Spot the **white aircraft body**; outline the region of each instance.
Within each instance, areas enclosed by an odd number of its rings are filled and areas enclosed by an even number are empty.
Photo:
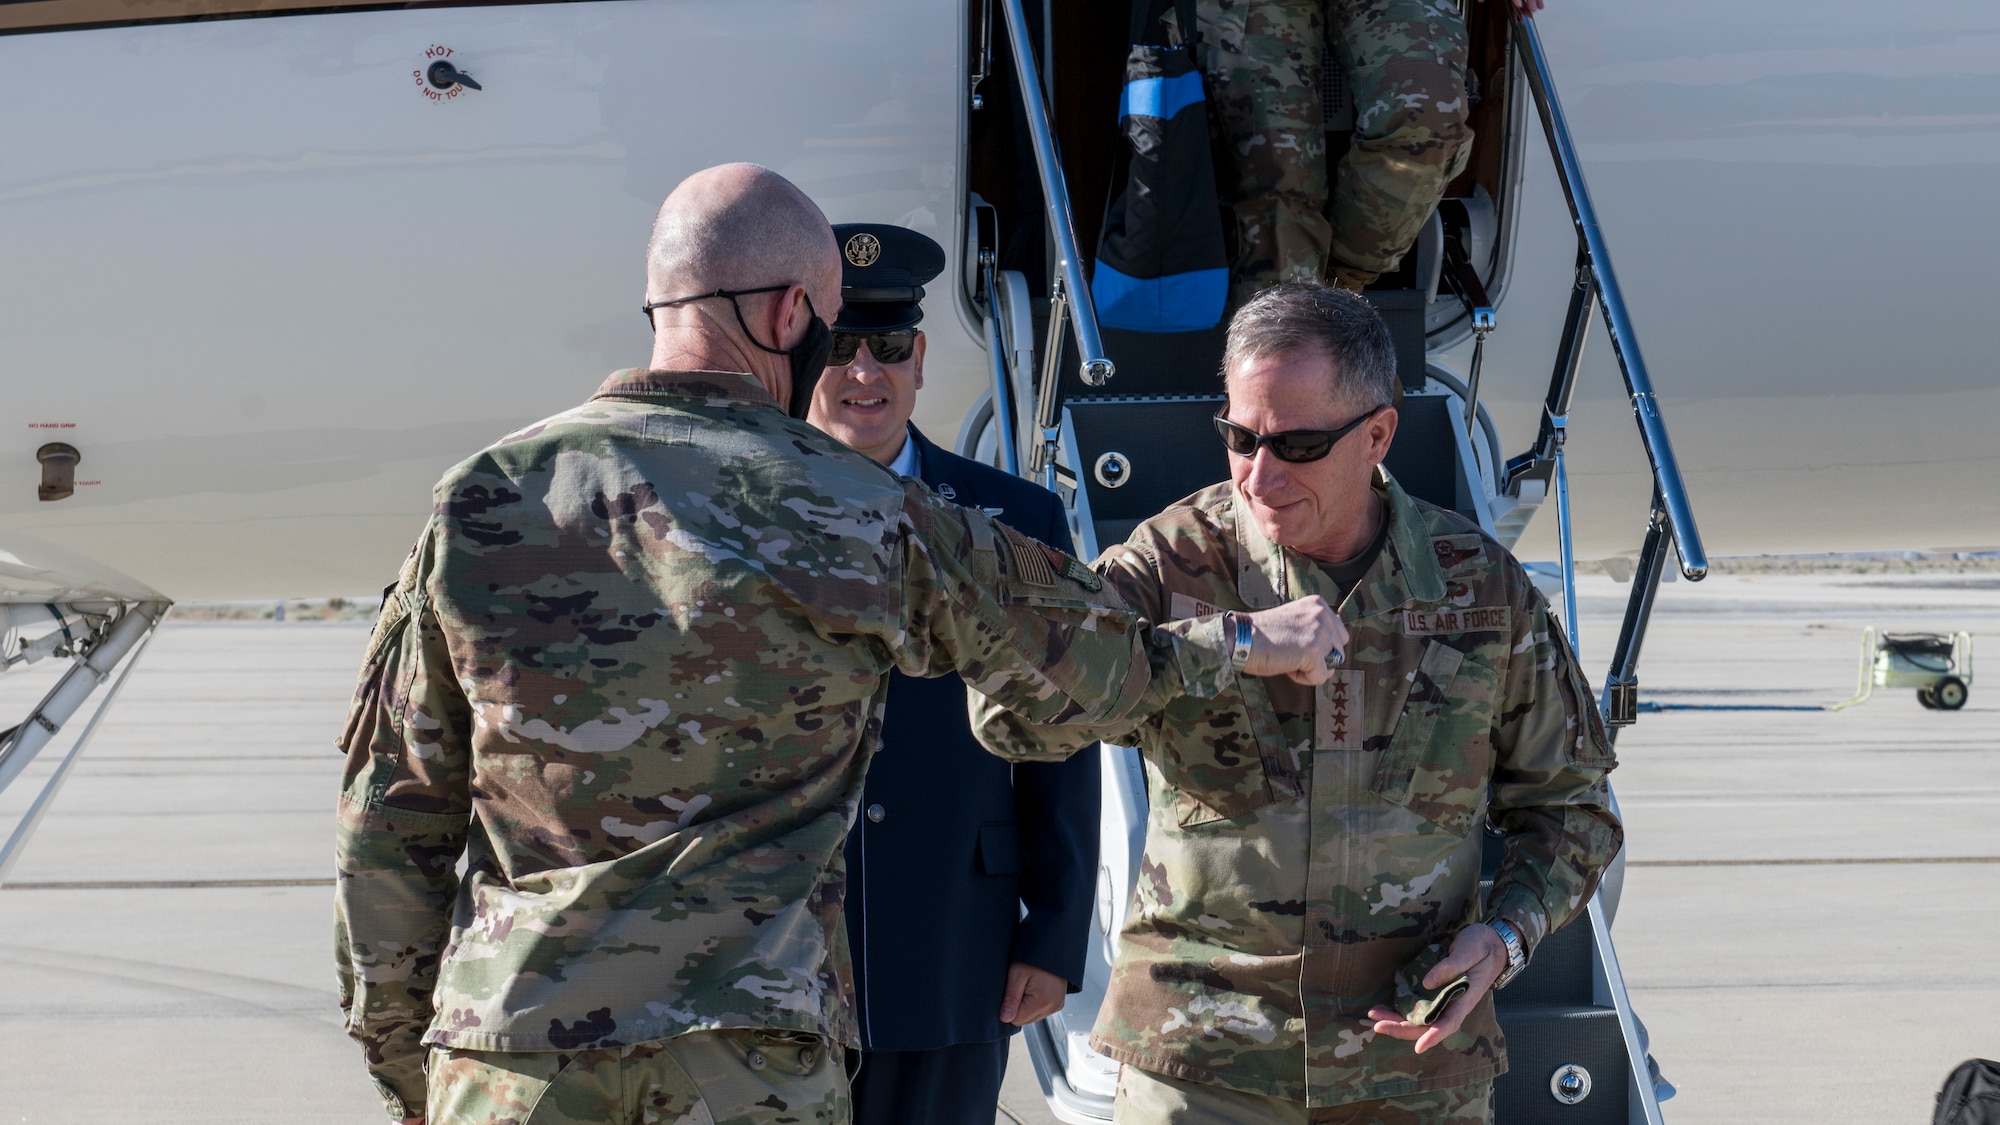
[[[65,26],[108,6],[88,0],[34,0],[0,9],[0,161],[1,459],[0,549],[56,584],[190,599],[349,595],[382,586],[415,535],[441,470],[501,434],[581,400],[609,370],[646,360],[640,249],[657,200],[685,173],[724,159],[755,159],[798,181],[838,221],[900,221],[961,252],[969,24],[978,12],[940,4],[674,0],[381,10],[28,32],[32,20]],[[1539,21],[1710,550],[1718,554],[2000,545],[2000,462],[1989,449],[2000,411],[1983,311],[2000,237],[1973,202],[2000,153],[2000,9],[1979,3],[1620,6],[1575,0]],[[1570,274],[1573,240],[1540,138],[1531,136],[1499,326],[1489,344],[1485,396],[1510,453],[1532,435]],[[1648,479],[1602,334],[1587,355],[1569,431],[1579,558],[1633,550]],[[931,357],[918,422],[947,441],[987,379],[972,298],[941,280],[930,299]],[[78,448],[74,496],[38,502],[36,449],[55,440]],[[484,88],[444,99],[418,78],[440,46]],[[230,6],[223,0],[149,0],[119,9],[155,18]],[[47,544],[92,562],[76,575]],[[13,595],[47,594],[24,576]]]
[[[0,607],[9,660],[67,652],[88,674],[0,748],[2,788],[173,601],[357,595],[388,583],[429,511],[429,488],[447,467],[503,434],[583,400],[612,369],[644,364],[651,343],[641,314],[643,243],[656,205],[685,174],[730,159],[775,167],[819,201],[833,221],[894,221],[936,237],[952,257],[928,299],[929,362],[917,422],[935,438],[994,455],[987,313],[976,260],[979,119],[972,92],[998,98],[1021,69],[973,77],[1008,57],[1021,0],[645,0],[426,7],[305,0],[16,0],[0,6],[0,374]],[[1558,0],[1535,22],[1596,211],[1596,291],[1623,289],[1623,366],[1597,324],[1565,415],[1573,558],[1630,559],[1640,547],[1657,478],[1715,555],[2000,546],[2000,401],[1985,310],[2000,239],[1978,203],[2000,155],[2000,7],[1978,0],[1643,4]],[[1480,142],[1494,155],[1479,187],[1490,207],[1459,233],[1498,319],[1484,346],[1482,435],[1459,441],[1469,510],[1534,559],[1563,553],[1541,484],[1504,470],[1505,457],[1535,446],[1577,269],[1578,231],[1525,79],[1536,61],[1517,43],[1502,59],[1510,101]],[[1080,1039],[1102,990],[1102,974],[1038,1039],[1037,1060],[1059,1116],[1088,1121],[1108,1106],[1105,1073]],[[1109,750],[1100,958],[1105,965],[1143,828],[1145,792],[1135,759]],[[1433,394],[1460,411],[1473,345],[1453,297],[1442,289],[1426,311]],[[1636,341],[1644,359],[1686,491],[1649,461],[1633,423]],[[1003,348],[1028,360],[1001,377],[1030,436],[1041,325],[1013,300]],[[1636,1075],[1644,1060],[1603,923],[1588,954]],[[1068,429],[1060,463],[1089,545],[1089,462]],[[1117,137],[1109,119],[1094,133],[1058,124],[1066,160]],[[1149,373],[1125,363],[1099,393],[1143,393]],[[1064,75],[1062,5],[1040,15]],[[1648,1087],[1632,1082],[1632,1120],[1659,1120]],[[1669,520],[1692,574],[1700,556],[1678,514]],[[999,261],[1000,284],[1048,286]],[[1060,258],[1063,208],[1041,231]],[[1099,197],[1079,188],[1074,212],[1096,211]]]

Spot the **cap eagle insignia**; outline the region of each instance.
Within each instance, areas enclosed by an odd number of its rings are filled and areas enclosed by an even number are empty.
[[[879,257],[881,250],[881,243],[874,235],[866,233],[857,233],[848,239],[844,248],[844,254],[847,261],[855,267],[866,267],[872,265]]]

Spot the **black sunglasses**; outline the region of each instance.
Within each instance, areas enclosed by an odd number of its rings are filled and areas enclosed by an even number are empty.
[[[886,364],[895,364],[908,361],[914,354],[917,331],[912,329],[872,333],[854,333],[835,331],[833,347],[827,363],[831,366],[844,366],[854,360],[862,343],[866,342],[869,351],[877,361]]]
[[[1213,419],[1218,433],[1230,453],[1246,458],[1253,457],[1259,445],[1268,447],[1279,460],[1290,463],[1306,463],[1324,459],[1338,441],[1388,406],[1384,403],[1368,411],[1345,425],[1333,430],[1302,429],[1262,434],[1229,421],[1221,411]]]

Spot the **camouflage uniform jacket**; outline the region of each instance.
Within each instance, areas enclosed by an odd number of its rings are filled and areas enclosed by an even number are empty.
[[[892,667],[916,675],[956,672],[1035,719],[1114,719],[1186,693],[1213,695],[1234,680],[1219,619],[1157,628],[1139,621],[1080,563],[895,475],[782,412],[750,375],[627,371],[613,375],[590,402],[510,436],[454,468],[436,488],[434,515],[384,603],[340,744],[348,756],[338,814],[337,956],[343,1008],[393,1115],[423,1112],[423,1044],[492,1051],[571,1051],[664,1039],[693,1030],[738,1027],[807,1031],[854,1043],[842,922],[842,841],[853,819]]]
[[[983,738],[1004,752],[1105,739],[1141,748],[1151,796],[1146,846],[1112,981],[1092,1039],[1100,1053],[1153,1072],[1318,1106],[1389,1097],[1488,1078],[1504,1071],[1504,1049],[1489,997],[1444,1045],[1418,1056],[1408,1042],[1374,1035],[1367,1009],[1391,999],[1394,970],[1465,923],[1499,915],[1515,924],[1529,948],[1579,910],[1622,841],[1603,780],[1614,761],[1590,692],[1541,595],[1501,546],[1456,515],[1412,499],[1384,473],[1376,479],[1390,519],[1384,550],[1339,610],[1351,636],[1346,667],[1317,691],[1281,678],[1247,678],[1214,699],[1181,698],[1149,718],[1048,732],[982,705]],[[1289,597],[1339,594],[1316,562],[1265,540],[1226,482],[1194,495],[1144,523],[1095,564],[1113,588],[1153,621],[1271,605]],[[1480,902],[1481,827],[1490,819],[1505,833],[1505,855],[1489,897]]]

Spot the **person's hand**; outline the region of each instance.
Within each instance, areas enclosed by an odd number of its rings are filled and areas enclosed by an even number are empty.
[[[1316,594],[1269,609],[1246,614],[1253,628],[1253,647],[1244,673],[1256,676],[1284,675],[1301,684],[1316,685],[1325,682],[1341,665],[1331,657],[1336,652],[1345,653],[1349,635],[1332,606]]]
[[[1456,1032],[1505,969],[1508,962],[1506,945],[1495,930],[1484,924],[1474,924],[1462,928],[1455,937],[1447,955],[1431,968],[1421,983],[1427,989],[1439,987],[1464,973],[1468,978],[1468,989],[1449,1004],[1436,1020],[1427,1025],[1407,1022],[1396,1009],[1379,1005],[1370,1009],[1368,1016],[1375,1021],[1374,1032],[1399,1039],[1414,1040],[1416,1053],[1423,1053]]]
[[[1061,977],[1026,963],[1015,962],[1010,965],[999,1014],[1000,1021],[1017,1026],[1024,1026],[1044,1018],[1061,1008],[1068,991],[1067,982]]]

